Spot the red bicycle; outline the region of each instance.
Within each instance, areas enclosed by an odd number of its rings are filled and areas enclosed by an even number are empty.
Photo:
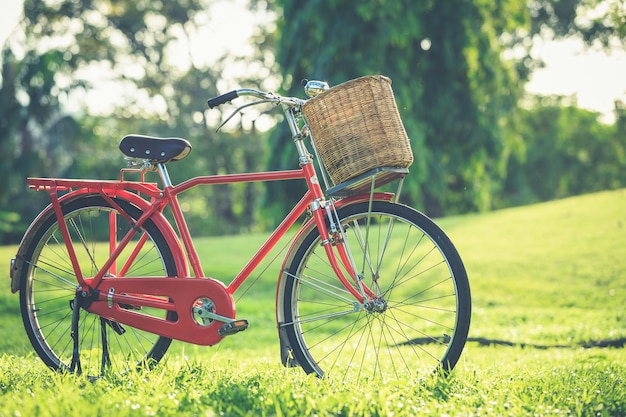
[[[385,147],[396,153],[399,143],[383,144],[390,135],[384,126],[372,128],[372,123],[390,124],[373,107],[386,106],[397,113],[393,99],[389,80],[383,77],[364,77],[330,89],[323,82],[311,81],[306,84],[307,100],[242,88],[209,100],[211,108],[245,95],[258,99],[237,109],[260,103],[273,103],[282,107],[297,149],[300,169],[197,177],[173,186],[167,171],[168,162],[184,159],[192,148],[187,140],[128,135],[118,145],[130,162],[117,180],[29,178],[30,188],[50,193],[51,203],[30,225],[11,264],[11,291],[20,293],[20,307],[26,331],[35,351],[48,366],[56,370],[81,373],[91,377],[153,365],[163,357],[173,339],[200,345],[211,345],[248,327],[247,320],[237,317],[233,295],[273,247],[300,218],[304,220],[291,242],[277,279],[276,316],[282,363],[320,376],[337,375],[345,378],[414,376],[437,369],[450,370],[456,365],[468,335],[471,305],[469,284],[464,266],[451,241],[431,219],[396,200],[410,161],[385,163],[362,155],[364,150],[379,158]],[[177,196],[198,185],[281,180],[305,181],[308,190],[248,263],[229,284],[205,276]],[[378,134],[375,145],[350,150],[350,142],[369,139]],[[352,156],[369,166],[354,176],[355,164],[345,158]],[[377,191],[377,186],[398,183],[397,194]],[[145,181],[146,171],[157,171],[161,185]],[[341,138],[331,147],[320,140],[324,136]],[[132,182],[124,178],[130,173],[139,173],[142,179]],[[343,179],[339,170],[348,164],[349,178]],[[166,208],[171,210],[174,226],[163,215]],[[367,131],[356,137],[352,126]],[[368,81],[384,90],[366,87]]]

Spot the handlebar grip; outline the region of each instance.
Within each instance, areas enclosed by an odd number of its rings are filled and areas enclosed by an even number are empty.
[[[239,96],[237,90],[234,90],[219,96],[213,98],[208,100],[208,105],[211,109],[227,102],[231,101]]]

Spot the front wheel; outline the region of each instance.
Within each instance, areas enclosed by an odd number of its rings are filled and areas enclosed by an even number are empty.
[[[286,340],[293,364],[300,365],[306,372],[339,377],[345,380],[368,378],[396,379],[400,377],[416,377],[437,369],[450,370],[457,363],[468,335],[471,310],[470,290],[466,271],[456,249],[443,231],[428,218],[414,209],[395,203],[378,201],[373,203],[370,212],[368,203],[359,203],[339,209],[338,216],[346,234],[346,239],[363,283],[377,295],[367,303],[359,304],[338,280],[330,265],[317,228],[310,231],[303,239],[286,270],[281,284],[279,304],[280,329]]]

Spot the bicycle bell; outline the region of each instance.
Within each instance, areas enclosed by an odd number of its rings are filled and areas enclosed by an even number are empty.
[[[329,89],[329,84],[323,81],[313,80],[306,80],[306,79],[301,82],[304,87],[304,91],[307,96],[312,98]]]

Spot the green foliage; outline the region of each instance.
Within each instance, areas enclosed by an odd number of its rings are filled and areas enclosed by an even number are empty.
[[[610,126],[598,122],[596,113],[576,108],[558,97],[544,97],[529,109],[522,111],[520,119],[521,133],[525,140],[526,152],[523,160],[515,159],[508,166],[509,176],[506,189],[502,192],[507,204],[522,204],[529,201],[543,201],[607,189],[616,189],[626,186],[626,143],[620,127],[623,121]]]
[[[162,61],[164,48],[175,38],[174,29],[188,22],[201,5],[194,0],[171,3],[160,3],[159,7],[148,7],[150,2],[97,0],[80,2],[70,1],[54,1],[46,2],[27,0],[24,4],[24,15],[20,25],[21,31],[4,45],[2,57],[0,100],[0,147],[3,157],[0,166],[0,214],[11,223],[3,222],[3,229],[8,230],[0,237],[0,241],[15,241],[19,234],[16,230],[23,231],[41,206],[38,199],[25,194],[25,178],[29,176],[62,176],[76,171],[82,162],[73,159],[94,157],[102,140],[90,134],[74,115],[69,115],[64,107],[73,93],[85,91],[89,84],[83,73],[107,70],[111,79],[124,80],[135,78],[138,87],[153,91],[154,84],[163,87],[171,71]],[[139,69],[143,76],[135,77],[130,68]],[[95,150],[94,155],[84,151],[85,147]],[[155,22],[160,22],[164,27],[158,28]]]
[[[433,215],[449,214],[485,210],[507,204],[534,201],[536,191],[512,191],[511,181],[536,183],[536,175],[529,162],[521,169],[519,161],[531,160],[545,152],[527,117],[517,111],[524,83],[540,63],[531,58],[532,36],[551,34],[555,37],[580,36],[590,44],[597,40],[606,45],[617,38],[623,27],[623,2],[609,2],[607,15],[592,12],[600,5],[598,1],[569,0],[524,2],[508,1],[489,2],[429,1],[409,4],[402,1],[367,1],[354,5],[347,2],[329,0],[304,4],[289,0],[276,0],[277,6],[282,12],[278,58],[285,74],[285,89],[294,94],[299,94],[298,81],[303,78],[327,79],[331,85],[365,74],[384,73],[393,79],[396,98],[414,150],[415,160],[405,187],[410,203]],[[599,181],[592,175],[587,183],[572,187],[565,193],[549,186],[541,199],[597,190],[609,183],[619,187],[621,165],[609,153],[612,146],[605,147],[606,155],[593,151],[594,163],[603,165],[603,180]],[[284,133],[274,137],[272,166],[283,167],[289,151],[285,151],[289,139]],[[570,122],[570,127],[581,123],[589,134],[603,135],[604,127],[590,116],[574,111],[568,115],[585,119]],[[551,170],[552,177],[567,177],[570,185],[575,174],[565,165],[555,165]],[[566,142],[581,142],[581,134],[566,128],[561,134]],[[554,148],[555,160],[572,158],[563,148]],[[292,193],[285,187],[269,189],[272,196]],[[514,51],[515,61],[503,60],[504,51]],[[568,172],[557,173],[559,166]],[[520,178],[527,172],[531,178]],[[582,155],[587,150],[577,147]]]
[[[519,139],[514,133],[514,114],[521,87],[513,68],[501,60],[498,36],[526,23],[528,11],[517,2],[501,1],[495,9],[490,2],[437,1],[413,2],[376,0],[355,4],[341,1],[301,2],[286,0],[277,2],[282,11],[280,42],[278,48],[278,60],[287,76],[285,86],[291,93],[298,94],[298,80],[305,78],[327,79],[332,85],[366,74],[381,73],[391,78],[401,114],[410,138],[416,159],[406,189],[411,201],[434,215],[487,209],[492,206],[491,196],[499,190],[508,156],[519,148]],[[282,166],[288,137],[275,137],[272,166]],[[277,194],[282,190],[270,190]]]
[[[223,133],[218,136],[208,128],[205,112],[206,99],[219,93],[215,88],[223,73],[222,62],[213,63],[211,68],[195,63],[172,59],[171,52],[185,43],[197,29],[200,13],[209,14],[213,2],[193,0],[170,2],[94,0],[81,2],[57,0],[48,2],[26,1],[20,31],[4,45],[3,52],[0,95],[0,177],[0,242],[18,242],[30,222],[47,203],[45,193],[36,194],[27,190],[25,178],[41,176],[115,179],[119,177],[118,170],[126,165],[116,146],[124,134],[131,133],[185,137],[193,143],[194,151],[185,162],[172,165],[172,176],[176,182],[201,175],[262,170],[268,153],[263,144],[264,137],[252,127],[235,134]],[[185,195],[187,211],[192,229],[199,234],[231,233],[253,228],[259,218],[255,211],[264,191],[259,184],[197,189]],[[88,101],[93,74],[99,74],[113,85],[124,87],[124,91],[110,114],[103,116],[93,112],[100,106]],[[68,103],[86,106],[78,113],[67,114]],[[271,36],[260,37],[259,45],[271,42]],[[267,76],[271,63],[267,62],[267,68],[258,75]]]
[[[2,67],[2,87],[0,95],[0,150],[3,156],[0,166],[0,210],[3,220],[3,235],[10,235],[16,223],[22,231],[28,223],[21,215],[33,213],[26,208],[33,203],[26,203],[23,198],[24,178],[29,175],[34,176],[45,174],[58,175],[63,172],[70,162],[69,155],[80,129],[72,118],[66,116],[60,111],[57,97],[51,93],[57,89],[55,75],[59,68],[58,61],[63,59],[57,51],[44,52],[28,51],[22,59],[18,60],[12,52],[6,48],[3,52]]]
[[[533,18],[533,24],[532,33],[539,33],[546,34],[550,32],[557,37],[575,36],[581,38],[588,44],[598,43],[606,48],[612,48],[616,41],[624,43],[626,39],[626,9],[623,1],[587,0],[539,0],[532,3],[530,7]]]

